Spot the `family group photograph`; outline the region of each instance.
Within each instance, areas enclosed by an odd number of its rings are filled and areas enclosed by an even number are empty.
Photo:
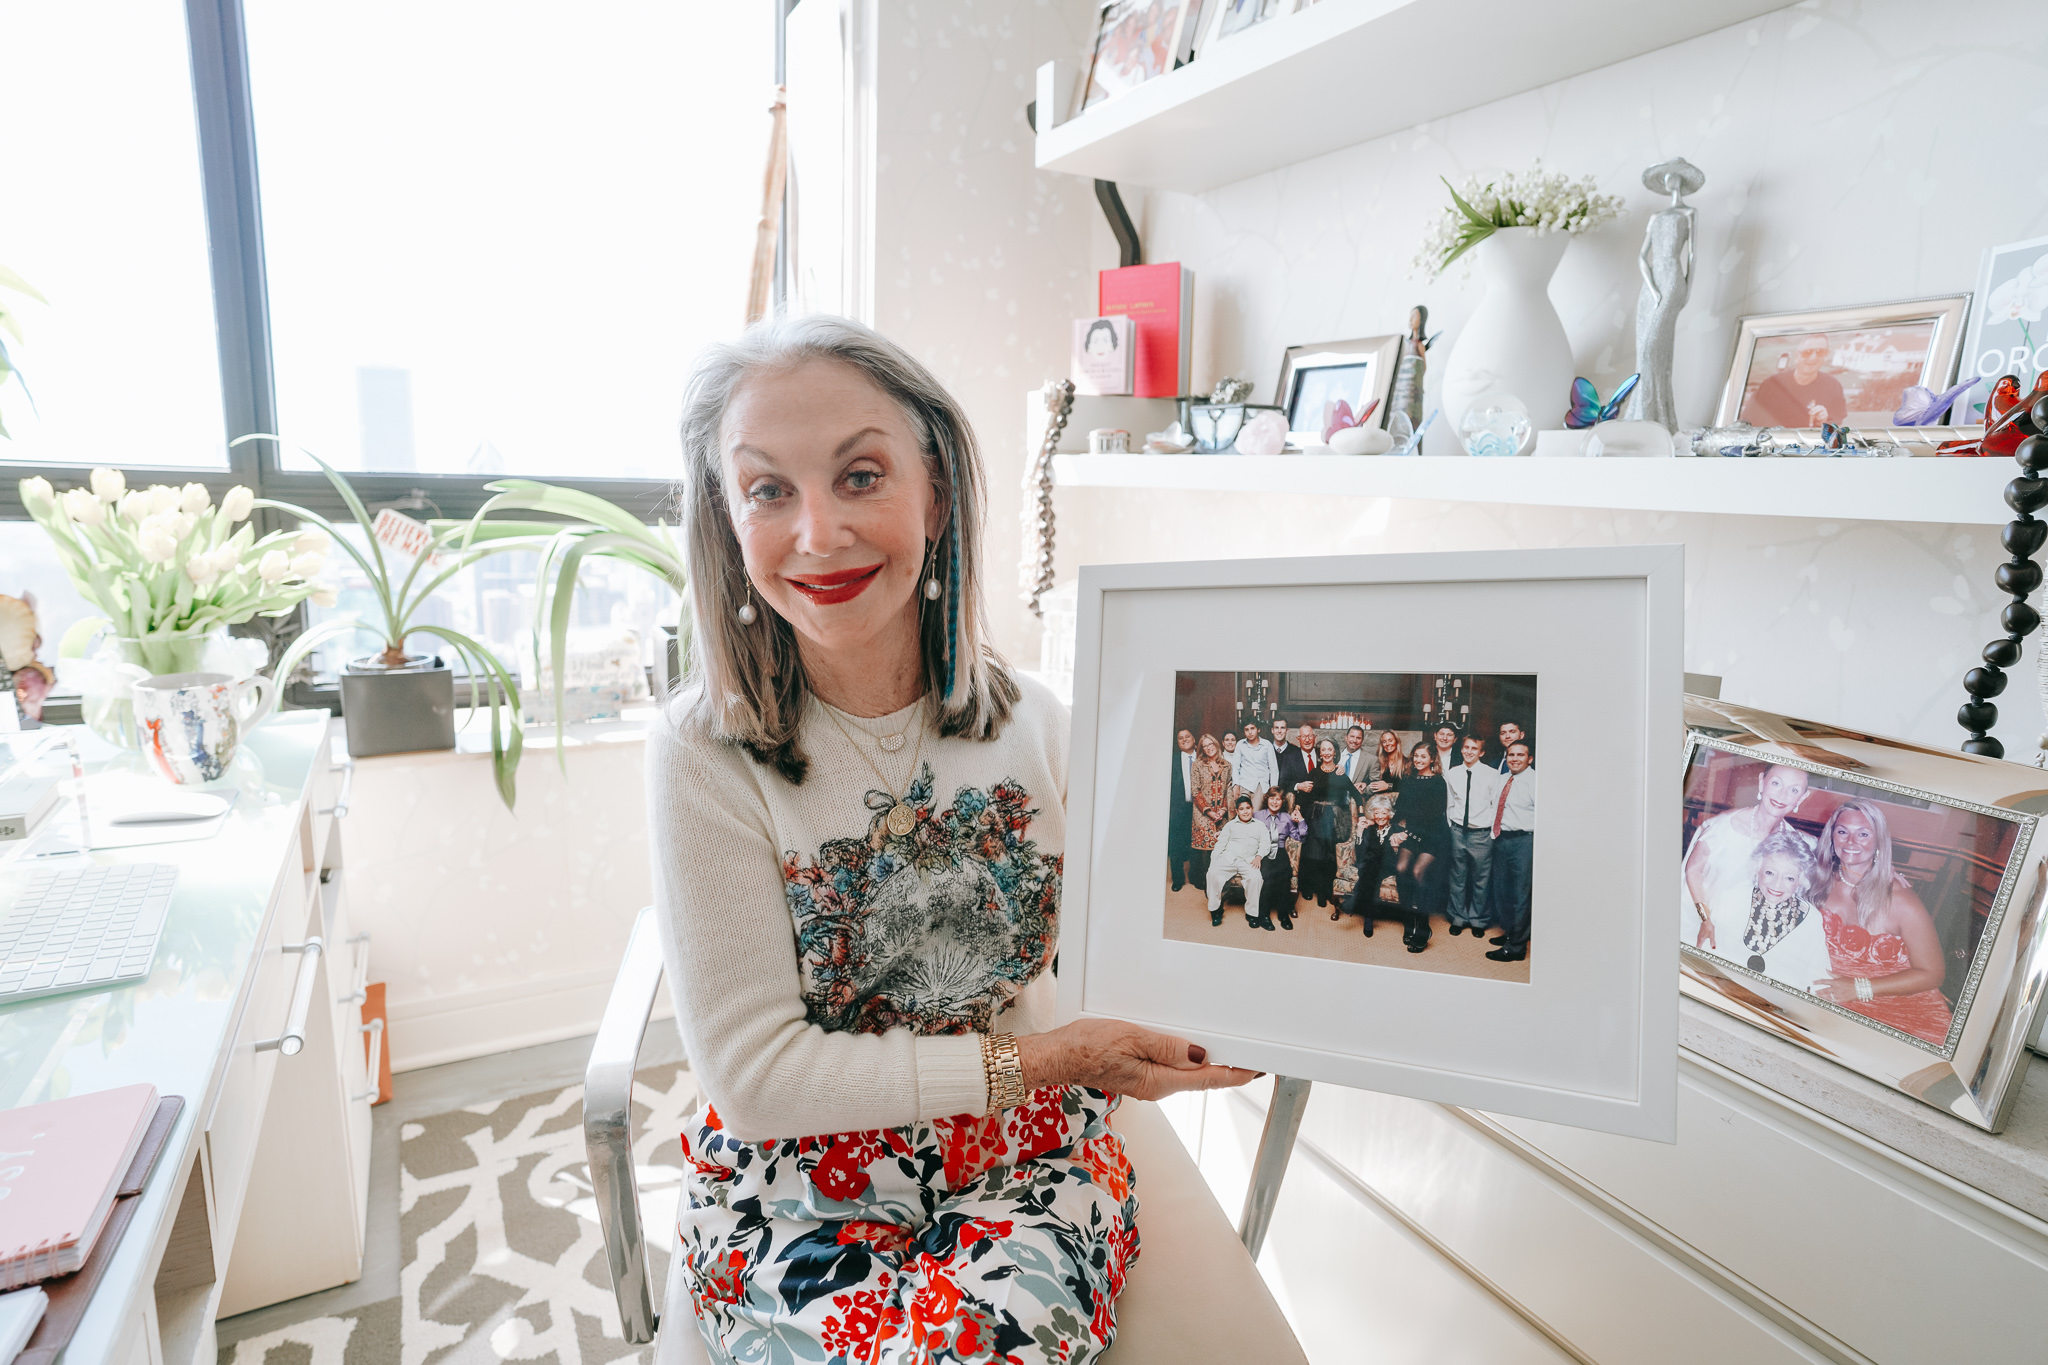
[[[1537,678],[1532,674],[1472,674],[1184,671],[1177,674],[1171,742],[1164,930],[1169,939],[1526,983],[1529,979],[1537,786]]]
[[[1972,963],[1998,903],[2019,828],[2013,821],[1858,781],[1847,774],[1702,746],[1696,749],[1685,776],[1680,945],[1833,1006],[1867,1024],[1944,1055],[1968,1007]]]

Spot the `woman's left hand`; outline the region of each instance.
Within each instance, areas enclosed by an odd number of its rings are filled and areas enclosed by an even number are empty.
[[[1043,1034],[1020,1036],[1016,1040],[1028,1090],[1055,1084],[1076,1084],[1141,1100],[1156,1100],[1181,1091],[1215,1089],[1242,1085],[1262,1074],[1243,1069],[1206,1064],[1206,1050],[1181,1038],[1118,1021],[1102,1019],[1080,1019]]]

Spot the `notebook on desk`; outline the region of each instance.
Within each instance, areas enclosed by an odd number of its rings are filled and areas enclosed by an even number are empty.
[[[0,1112],[0,1149],[8,1159],[0,1176],[0,1291],[76,1272],[86,1262],[157,1111],[158,1094],[152,1085],[138,1084]]]

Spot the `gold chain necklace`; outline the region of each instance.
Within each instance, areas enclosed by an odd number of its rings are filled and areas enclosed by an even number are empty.
[[[884,818],[890,833],[898,837],[908,836],[915,828],[916,812],[906,798],[917,774],[926,728],[923,724],[923,706],[921,697],[915,719],[911,722],[918,730],[918,742],[913,754],[908,774],[900,787],[904,794],[902,798],[896,797],[900,785],[892,783],[830,706],[820,701],[819,705],[875,774],[894,802]],[[899,748],[904,735],[894,736]],[[884,741],[877,738],[878,745]]]

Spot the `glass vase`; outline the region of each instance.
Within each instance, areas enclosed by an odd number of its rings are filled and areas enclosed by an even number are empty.
[[[268,649],[262,640],[235,638],[225,626],[199,633],[162,633],[129,638],[103,634],[83,657],[59,660],[60,681],[79,690],[83,722],[102,739],[122,749],[138,750],[142,747],[133,714],[132,685],[156,675],[199,672],[224,674],[238,681],[255,675],[268,661]]]

